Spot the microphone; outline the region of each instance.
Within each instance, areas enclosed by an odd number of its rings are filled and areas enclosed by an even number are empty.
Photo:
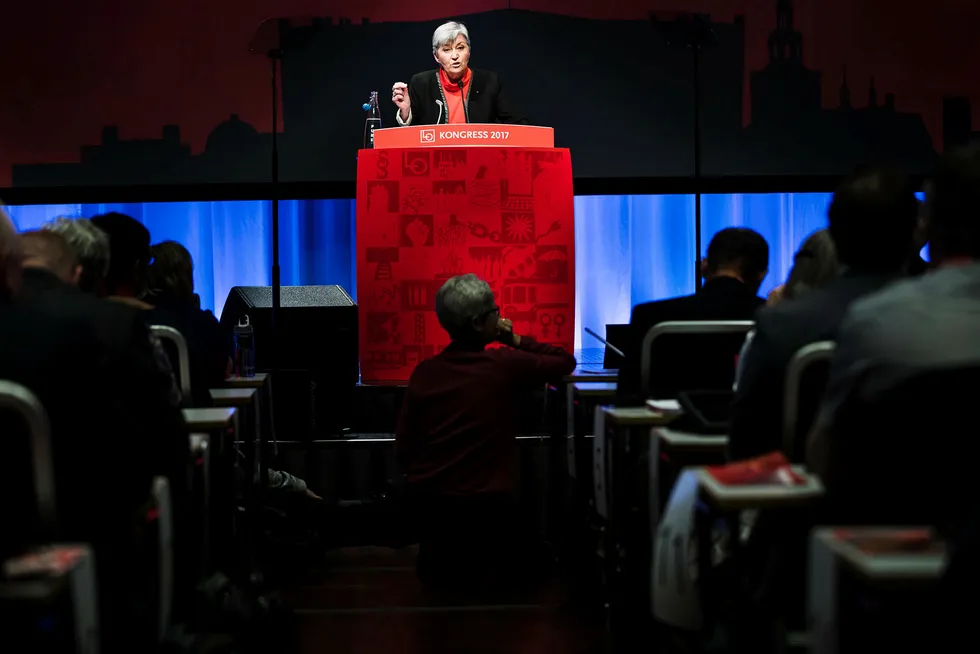
[[[600,336],[590,328],[586,327],[584,331],[594,338],[601,342],[609,348],[617,355],[621,357],[625,358],[626,355],[619,349]]]
[[[444,106],[443,102],[439,99],[436,99],[435,102],[439,107],[439,112],[436,125],[437,124],[441,124],[441,120],[443,112]]]
[[[367,111],[371,109],[371,104],[369,103],[365,103],[362,105],[362,109],[365,111]]]

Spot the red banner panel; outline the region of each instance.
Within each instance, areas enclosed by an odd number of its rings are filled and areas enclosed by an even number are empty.
[[[460,147],[454,148],[363,150],[359,152],[356,212],[356,253],[361,373],[363,383],[394,383],[407,381],[418,362],[441,351],[450,341],[434,313],[436,291],[452,276],[473,272],[490,283],[503,317],[513,320],[515,333],[531,335],[541,342],[560,344],[572,352],[575,324],[574,208],[570,154],[567,149]]]

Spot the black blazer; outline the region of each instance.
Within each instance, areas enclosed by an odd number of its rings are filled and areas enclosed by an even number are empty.
[[[516,112],[504,90],[498,75],[494,72],[472,69],[472,73],[469,88],[464,88],[466,100],[465,106],[468,123],[486,123],[527,124],[527,120]],[[446,124],[448,117],[446,109],[441,110],[435,100],[441,100],[445,106],[445,100],[438,69],[415,74],[410,80],[408,89],[411,106],[411,125]]]
[[[188,458],[187,429],[179,407],[170,403],[171,376],[158,368],[148,333],[137,310],[84,294],[44,270],[24,269],[24,290],[15,302],[0,303],[0,379],[10,379],[32,389],[48,412],[62,535],[70,539],[105,543],[121,530],[130,529],[131,511],[146,500],[153,475],[169,476],[174,503],[178,504]]]
[[[212,313],[189,306],[166,294],[157,294],[143,299],[155,308],[142,313],[147,326],[158,325],[170,326],[181,332],[187,344],[190,364],[192,399],[194,408],[213,406],[209,389],[221,386],[226,378],[229,360],[232,356],[232,339],[230,334],[226,334]],[[173,357],[177,354],[165,342],[164,346],[169,356]],[[178,365],[172,364],[175,371]]]
[[[855,300],[882,289],[894,278],[882,275],[844,275],[824,288],[816,289],[797,299],[787,300],[758,312],[756,319],[756,333],[746,353],[733,407],[729,438],[729,454],[733,461],[757,456],[782,448],[782,422],[785,374],[791,358],[803,346],[819,341],[834,340],[848,308]]]
[[[682,321],[753,320],[756,310],[766,302],[754,293],[748,286],[733,278],[719,277],[709,281],[696,293],[692,295],[641,304],[634,307],[631,316],[628,340],[624,352],[626,358],[619,372],[616,401],[627,404],[642,403],[646,398],[640,397],[640,363],[642,342],[649,329],[663,322]],[[685,341],[702,337],[678,335],[664,338],[665,343],[659,348],[655,345],[652,357],[656,363],[656,371],[651,381],[653,397],[662,398],[672,397],[680,390],[697,388],[706,389],[717,387],[714,378],[727,380],[729,390],[734,376],[734,355],[738,353],[745,336],[740,335],[732,339],[733,358],[715,375],[701,363],[702,359],[714,361],[717,357],[702,351],[699,346],[693,354],[686,348],[678,348]]]

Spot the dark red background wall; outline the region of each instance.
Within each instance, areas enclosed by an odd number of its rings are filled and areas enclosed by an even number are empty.
[[[356,21],[425,20],[508,7],[563,13],[596,18],[643,18],[652,8],[709,11],[715,19],[730,20],[736,14],[745,15],[746,75],[767,65],[766,37],[775,24],[775,0],[621,0],[601,3],[582,0],[472,0],[409,2],[402,0],[165,0],[88,0],[38,0],[6,3],[0,15],[0,76],[3,98],[0,102],[0,187],[10,185],[13,163],[76,162],[82,145],[99,143],[103,125],[118,124],[120,139],[159,138],[162,124],[180,124],[182,139],[197,153],[213,127],[234,112],[251,125],[267,126],[271,118],[267,98],[267,68],[263,59],[248,55],[246,46],[258,22],[270,16],[346,16]],[[920,113],[937,149],[942,145],[942,96],[968,96],[973,101],[974,125],[980,123],[980,50],[973,45],[980,28],[980,3],[950,0],[911,3],[898,0],[796,0],[796,24],[804,36],[804,59],[809,67],[824,72],[822,95],[826,107],[838,102],[840,73],[846,64],[856,108],[867,102],[866,80],[874,74],[879,94],[894,93],[899,110]],[[608,44],[608,67],[629,72],[632,63],[617,56],[617,43]],[[568,96],[569,110],[588,97],[588,87],[575,87]],[[534,43],[516,43],[515,48],[526,48],[533,67]]]

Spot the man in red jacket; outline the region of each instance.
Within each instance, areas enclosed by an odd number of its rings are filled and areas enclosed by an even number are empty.
[[[559,381],[576,367],[576,359],[562,348],[541,344],[529,337],[514,334],[510,320],[502,319],[489,285],[471,273],[449,279],[436,295],[437,319],[453,341],[442,353],[419,364],[409,382],[396,433],[396,450],[407,480],[409,495],[418,514],[421,543],[419,566],[424,582],[445,576],[466,586],[478,585],[481,578],[501,578],[501,572],[516,571],[512,555],[520,556],[516,534],[517,508],[513,501],[518,399],[520,392],[551,381]],[[488,349],[494,341],[509,347]],[[434,565],[449,575],[443,575],[432,569]]]

